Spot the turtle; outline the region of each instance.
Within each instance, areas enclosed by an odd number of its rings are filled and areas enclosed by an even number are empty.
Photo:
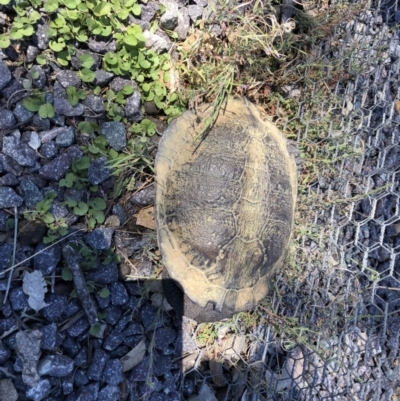
[[[271,122],[262,120],[256,106],[245,98],[232,96],[221,109],[205,136],[201,133],[205,123],[213,118],[213,108],[205,103],[195,111],[187,110],[169,125],[160,140],[155,162],[156,182],[155,215],[158,242],[167,276],[184,292],[184,315],[199,322],[213,322],[228,318],[241,311],[251,310],[269,294],[273,274],[283,266],[288,250],[293,227],[297,190],[296,162],[283,133]],[[164,286],[167,300],[174,307],[172,287]]]

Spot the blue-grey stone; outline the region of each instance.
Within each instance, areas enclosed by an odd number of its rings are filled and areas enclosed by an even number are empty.
[[[47,31],[49,30],[49,26],[46,24],[37,24],[35,33],[33,37],[33,42],[39,49],[44,50],[48,48],[49,40],[49,36],[48,38]]]
[[[123,284],[119,282],[115,282],[110,285],[110,289],[111,303],[114,305],[123,305],[127,303],[129,299],[129,296]]]
[[[125,125],[121,122],[117,122],[111,121],[113,122],[107,122],[103,123],[100,127],[100,132],[106,139],[108,144],[118,152],[124,150],[126,146],[126,132]]]
[[[0,186],[14,186],[19,185],[20,182],[14,174],[10,173],[7,173],[1,177],[0,178]]]
[[[0,187],[0,209],[2,209],[17,206],[21,206],[23,202],[23,199],[15,193],[15,192],[12,188],[6,187]]]
[[[29,120],[34,114],[34,113],[28,110],[23,106],[22,101],[21,101],[17,103],[13,111],[13,112],[15,116],[19,122],[24,122]]]
[[[129,98],[127,98],[125,107],[124,111],[126,116],[130,122],[138,122],[142,120],[143,119],[143,115],[140,109],[141,103],[141,96],[139,91],[135,91]]]
[[[135,193],[129,200],[130,202],[138,205],[142,207],[154,204],[155,198],[155,187],[154,185],[150,185]]]
[[[39,189],[37,187],[32,181],[28,179],[25,179],[21,181],[20,185],[21,195],[25,202],[25,204],[29,209],[33,209],[35,208],[37,203],[43,200],[43,196]]]
[[[105,111],[103,99],[99,96],[92,95],[88,95],[84,101],[82,102],[89,110],[87,114],[87,115],[91,115],[90,111],[94,114],[101,114]]]
[[[57,135],[55,142],[57,146],[64,147],[68,147],[72,145],[74,143],[75,139],[75,135],[73,127],[69,126],[71,127],[65,127],[65,129]]]
[[[84,241],[90,246],[94,249],[99,250],[105,250],[111,248],[112,237],[114,232],[114,228],[97,228],[85,236]]]
[[[99,387],[99,383],[97,382],[95,383],[91,383],[86,386],[82,387],[78,390],[77,395],[76,401],[98,401]]]
[[[5,243],[1,245],[0,246],[0,273],[7,268],[10,267],[11,258],[13,253],[13,247],[11,244]],[[1,274],[0,274],[0,278],[1,278]]]
[[[4,345],[2,340],[0,340],[0,365],[3,366],[4,366],[5,362],[8,360],[11,354],[11,351]]]
[[[0,153],[0,164],[2,167],[3,171],[7,172],[12,173],[17,176],[20,176],[23,170],[23,167],[21,166],[14,160],[10,157],[4,154]]]
[[[93,84],[103,87],[107,86],[114,76],[114,74],[104,70],[96,70],[95,73],[95,79],[93,82]]]
[[[62,154],[43,166],[39,171],[39,176],[45,179],[53,181],[59,181],[65,174],[69,169],[71,165],[71,161],[70,157],[66,154]]]
[[[111,177],[112,171],[107,165],[107,159],[104,155],[92,162],[88,170],[88,179],[91,184],[96,185],[97,185],[103,182],[109,178]]]
[[[42,156],[48,159],[52,159],[53,158],[57,155],[58,151],[58,147],[57,146],[53,141],[50,141],[43,144],[40,149],[40,152]]]
[[[7,136],[3,138],[3,150],[2,148],[3,153],[7,155],[16,161],[19,165],[23,166],[32,167],[36,165],[37,155],[35,151],[29,147],[26,143],[22,143],[20,140],[13,136]]]
[[[74,364],[77,366],[83,367],[84,366],[88,363],[87,352],[86,348],[81,348],[74,358]]]
[[[39,329],[42,333],[40,348],[46,350],[54,350],[58,348],[61,344],[63,342],[64,336],[62,335],[58,332],[58,328],[56,323],[52,323],[49,325],[45,325],[43,326]]]
[[[111,263],[111,264],[94,269],[91,269],[89,273],[87,274],[86,279],[89,280],[96,282],[98,284],[108,284],[114,282],[118,280],[118,268],[116,264],[115,263]]]
[[[188,13],[193,22],[197,22],[195,21],[202,16],[204,8],[202,6],[196,5],[190,5],[186,8],[188,8]]]
[[[109,357],[108,353],[102,349],[98,348],[99,349],[95,349],[91,364],[87,372],[87,377],[91,380],[95,381],[99,381],[101,378],[107,361],[108,361]]]
[[[45,299],[45,303],[48,305],[40,311],[40,312],[45,319],[50,322],[57,322],[61,320],[64,311],[68,303],[68,299],[66,295],[47,293]]]
[[[12,79],[11,73],[7,65],[0,61],[0,90],[2,89],[10,83]]]
[[[112,351],[116,349],[117,347],[123,343],[125,336],[124,334],[115,330],[113,330],[107,337],[103,343],[103,348],[108,351]]]
[[[110,84],[110,89],[116,93],[124,89],[124,87],[128,86],[132,86],[133,89],[137,91],[138,87],[135,81],[122,78],[118,77],[115,77]]]
[[[37,47],[30,45],[29,45],[26,52],[26,55],[28,63],[32,63],[40,53],[40,49],[37,48]]]
[[[23,85],[24,78],[17,78],[17,79],[13,79],[7,86],[0,91],[0,96],[2,95],[3,98],[9,102],[9,104],[14,104],[23,99],[26,93],[26,91]]]
[[[53,273],[57,265],[61,259],[61,252],[59,244],[57,244],[48,248],[46,244],[41,243],[35,248],[34,264],[34,268],[41,271],[45,276],[49,275]]]
[[[38,374],[41,376],[61,377],[65,377],[73,371],[74,366],[73,361],[69,356],[65,355],[48,355],[38,361],[37,368]]]
[[[42,118],[37,114],[33,116],[32,122],[32,126],[45,130],[49,130],[50,128],[50,120],[46,118]]]
[[[81,80],[78,76],[75,71],[69,70],[64,70],[57,74],[56,78],[59,83],[65,88],[72,86],[78,89],[81,85]]]
[[[118,401],[120,398],[122,394],[121,389],[116,385],[107,385],[100,390],[98,397],[98,401]]]
[[[67,334],[62,344],[62,349],[63,347],[64,352],[72,358],[76,358],[82,349],[78,341],[74,338],[68,335]]]
[[[84,114],[84,107],[83,105],[79,103],[76,105],[72,106],[66,98],[62,97],[55,97],[54,100],[54,109],[56,113],[62,116],[74,117],[75,116],[80,116]]]
[[[77,337],[86,331],[90,329],[90,325],[86,317],[83,317],[79,319],[73,324],[68,328],[67,333],[72,337]]]
[[[32,78],[32,82],[35,87],[39,89],[43,89],[45,87],[47,79],[47,77],[41,66],[37,65],[34,65],[31,69],[30,73],[31,77],[33,72],[35,76],[37,73],[38,75],[38,77],[36,78]]]
[[[0,110],[0,128],[1,130],[6,129],[13,127],[16,123],[16,120],[14,114],[10,110],[2,109],[4,110]]]
[[[29,306],[27,302],[28,296],[23,292],[22,287],[17,287],[19,288],[15,288],[10,291],[10,300],[12,308],[15,311],[20,311],[25,309]]]
[[[111,359],[107,361],[102,377],[102,381],[112,385],[117,385],[125,380],[122,368],[122,364],[120,360],[116,359]]]
[[[154,17],[160,8],[160,6],[155,2],[150,2],[146,4],[141,4],[141,10],[140,19],[144,21],[150,22]]]
[[[87,385],[89,382],[89,380],[86,374],[81,369],[77,369],[75,373],[74,382],[77,387],[81,387]]]
[[[124,207],[120,204],[115,204],[112,209],[112,213],[118,216],[121,225],[125,224],[125,221],[126,223],[128,217]]]
[[[44,379],[38,382],[35,386],[28,389],[25,394],[27,398],[33,401],[39,401],[43,400],[49,393],[51,388],[50,380]]]
[[[64,377],[63,377],[61,381],[62,387],[62,391],[64,395],[67,395],[73,392],[74,388],[74,374],[72,373]]]

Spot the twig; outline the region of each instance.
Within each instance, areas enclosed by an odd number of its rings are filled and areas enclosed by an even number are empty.
[[[79,254],[73,249],[71,245],[67,244],[63,248],[62,252],[65,259],[72,274],[75,288],[79,299],[85,312],[90,324],[93,325],[98,321],[97,314],[97,310],[95,305],[91,297],[82,272],[79,265]]]

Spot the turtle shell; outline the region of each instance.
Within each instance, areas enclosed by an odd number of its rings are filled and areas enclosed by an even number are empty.
[[[187,111],[171,123],[161,139],[156,160],[156,216],[158,243],[163,257],[163,262],[171,278],[177,282],[191,302],[206,311],[200,321],[214,321],[238,312],[251,309],[268,294],[272,274],[281,267],[287,253],[293,225],[297,186],[295,161],[288,151],[285,137],[272,123],[262,120],[255,106],[245,99],[231,98],[220,111],[212,127],[204,138],[200,139],[199,129],[211,115],[211,107],[204,106],[196,113]],[[189,316],[198,320],[198,316]]]

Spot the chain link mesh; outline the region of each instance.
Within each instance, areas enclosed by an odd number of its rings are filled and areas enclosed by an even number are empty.
[[[276,123],[297,141],[302,162],[299,168],[299,201],[294,243],[288,264],[277,279],[273,296],[258,308],[259,319],[250,334],[240,334],[244,317],[239,315],[234,328],[237,334],[208,348],[201,348],[197,358],[185,368],[184,381],[194,380],[201,387],[198,400],[400,400],[400,259],[400,95],[399,91],[400,41],[400,12],[395,1],[385,0],[367,4],[363,2],[324,4],[327,20],[325,38],[288,72],[302,76],[294,83],[278,89],[285,100],[276,104],[276,114],[282,116]],[[346,9],[344,20],[330,26],[331,12]]]

